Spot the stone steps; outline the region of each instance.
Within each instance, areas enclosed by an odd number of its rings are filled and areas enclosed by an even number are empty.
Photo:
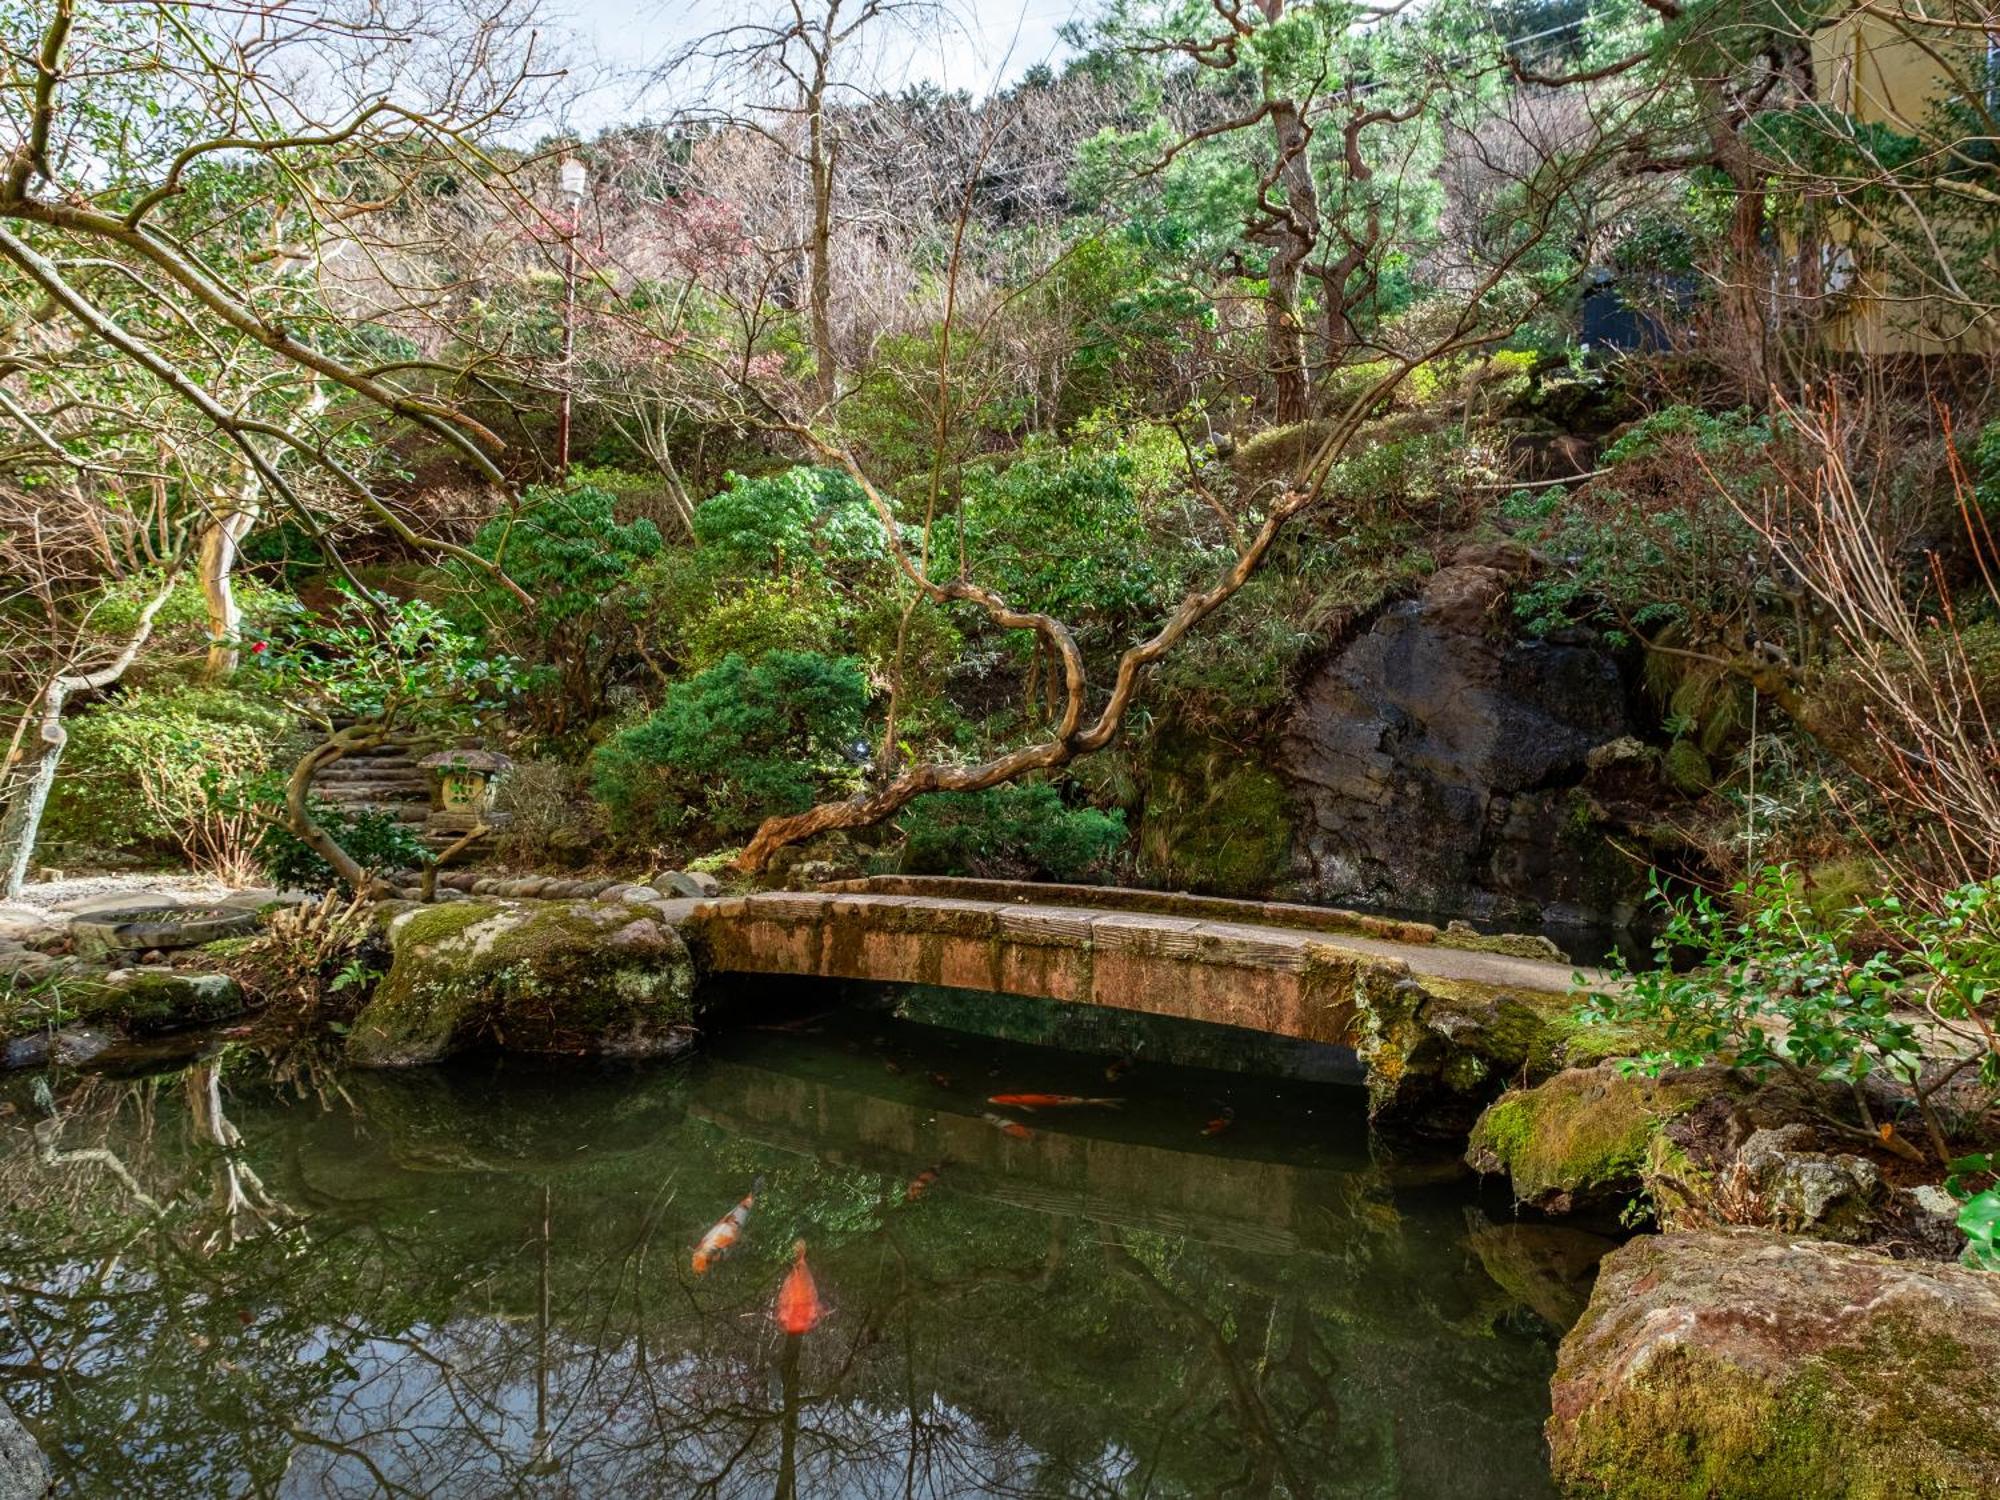
[[[316,778],[314,784],[316,794],[328,800],[363,801],[390,801],[397,802],[423,800],[428,806],[430,788],[423,782],[368,780],[327,781]]]

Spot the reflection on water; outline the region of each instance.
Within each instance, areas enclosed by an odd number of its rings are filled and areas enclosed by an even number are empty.
[[[1355,1093],[1143,1065],[1107,1085],[1103,1060],[955,1036],[878,1015],[728,1036],[692,1064],[617,1072],[484,1062],[408,1075],[361,1074],[283,1087],[229,1058],[164,1078],[9,1084],[4,1187],[14,1206],[0,1232],[0,1393],[44,1443],[65,1492],[76,1495],[926,1497],[973,1496],[1531,1496],[1548,1493],[1540,1433],[1555,1338],[1578,1248],[1540,1246],[1437,1172],[1371,1162]],[[768,1311],[800,1236],[829,1313],[807,1336],[782,1336]],[[991,1092],[1121,1094],[1125,1107],[1014,1112],[1026,1139],[987,1122]],[[766,1180],[736,1251],[698,1278],[688,1251],[760,1174]]]

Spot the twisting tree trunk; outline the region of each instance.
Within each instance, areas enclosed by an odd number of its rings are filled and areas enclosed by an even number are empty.
[[[351,753],[377,748],[388,739],[389,726],[382,722],[365,722],[334,730],[297,763],[287,782],[285,799],[286,825],[292,833],[323,859],[355,895],[393,895],[393,890],[384,882],[373,878],[313,817],[310,800],[313,781],[319,773]]]
[[[112,661],[92,673],[59,673],[51,678],[29,711],[29,723],[20,739],[25,768],[0,825],[0,894],[10,899],[20,895],[67,738],[61,717],[71,697],[100,690],[119,681],[151,636],[156,616],[167,601],[179,576],[173,571],[141,610],[134,631]]]
[[[1305,332],[1298,309],[1301,272],[1316,243],[1319,215],[1308,147],[1310,136],[1296,102],[1285,99],[1272,102],[1270,112],[1277,158],[1260,197],[1271,226],[1261,235],[1273,248],[1267,272],[1266,332],[1267,354],[1275,386],[1275,419],[1280,425],[1300,422],[1309,414]],[[1272,198],[1271,185],[1282,187],[1282,199]]]

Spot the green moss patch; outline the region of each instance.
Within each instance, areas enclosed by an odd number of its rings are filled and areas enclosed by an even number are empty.
[[[389,921],[392,967],[352,1026],[347,1047],[351,1059],[367,1065],[399,1066],[429,1061],[479,1042],[532,1052],[650,1055],[679,1049],[692,1018],[693,962],[679,933],[642,908],[620,903],[467,902],[401,911]]]
[[[1280,780],[1237,746],[1195,735],[1162,735],[1148,766],[1146,798],[1140,825],[1139,858],[1146,877],[1172,889],[1239,897],[1268,894],[1290,871],[1293,820],[1289,798]]]
[[[1975,1272],[1739,1231],[1646,1237],[1607,1258],[1587,1310],[1562,1347],[1549,1429],[1554,1473],[1566,1494],[1668,1500],[1724,1496],[1753,1500],[1838,1496],[1854,1500],[1964,1500],[2000,1492],[2000,1379],[1993,1356],[2000,1345],[2000,1294]]]
[[[1486,1109],[1474,1126],[1466,1159],[1482,1173],[1506,1172],[1520,1201],[1563,1212],[1583,1201],[1605,1202],[1638,1193],[1652,1140],[1662,1125],[1687,1111],[1713,1090],[1693,1079],[1627,1077],[1609,1065],[1563,1072],[1532,1088],[1511,1090]]]

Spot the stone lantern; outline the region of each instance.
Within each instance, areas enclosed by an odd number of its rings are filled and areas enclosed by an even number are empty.
[[[442,751],[424,757],[418,764],[430,774],[432,809],[426,829],[435,833],[468,832],[482,821],[489,821],[494,778],[513,764],[508,756],[485,750],[462,748]]]

